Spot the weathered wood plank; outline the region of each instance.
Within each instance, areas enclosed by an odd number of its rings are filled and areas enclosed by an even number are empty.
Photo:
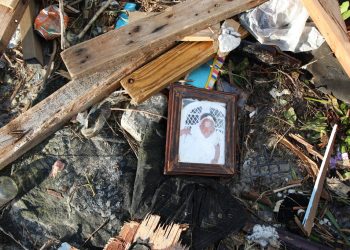
[[[115,67],[107,71],[101,72],[82,78],[76,79],[71,81],[51,95],[0,129],[0,170],[7,165],[18,158],[43,140],[58,129],[72,117],[79,112],[84,110],[108,96],[115,90],[120,87],[120,80],[148,61],[157,56],[173,45],[173,43],[164,44],[160,47],[155,47],[146,51],[141,49],[136,56],[129,60],[123,60]]]
[[[114,30],[95,38],[72,47],[62,52],[62,58],[66,65],[69,72],[73,78],[94,72],[107,69],[118,63],[121,58],[128,59],[134,55],[139,49],[146,50],[170,41],[175,41],[187,35],[192,34],[198,31],[215,24],[222,20],[265,2],[265,0],[191,0],[176,5],[163,13],[158,14],[135,22],[116,30]]]
[[[302,223],[305,231],[308,235],[308,237],[311,233],[318,206],[318,205],[323,188],[329,164],[333,149],[337,130],[337,124],[335,124],[329,139],[328,143],[319,172],[318,173],[316,181],[311,196],[304,218],[303,223]]]
[[[350,76],[350,40],[346,30],[346,27],[341,17],[339,7],[338,1],[334,0],[302,0],[303,3],[312,19],[332,50],[347,74]]]
[[[28,6],[29,0],[21,0],[13,10],[7,7],[3,6],[0,5],[0,54],[5,50],[9,42],[17,27],[19,22],[23,15],[27,6]]]
[[[221,30],[220,24],[218,23],[214,25],[210,27],[209,27],[190,35],[184,37],[179,40],[180,41],[215,41],[219,35]],[[135,11],[129,13],[129,24],[139,20],[147,17],[156,15],[158,13],[156,12],[145,12]]]
[[[24,13],[21,21],[20,22],[20,29],[22,42],[23,58],[25,60],[31,59],[33,58],[37,59],[38,62],[43,65],[44,61],[43,53],[41,45],[39,40],[37,36],[34,31],[33,25],[36,14],[35,11],[35,1],[31,1],[28,6]]]
[[[130,75],[121,80],[121,83],[124,88],[132,98],[135,103],[141,103],[173,82],[178,80],[182,77],[189,71],[205,62],[215,55],[217,51],[217,46],[215,46],[213,42],[184,42],[141,68],[137,70]]]
[[[14,9],[17,5],[19,1],[20,0],[0,0],[0,5],[7,7],[11,9]]]

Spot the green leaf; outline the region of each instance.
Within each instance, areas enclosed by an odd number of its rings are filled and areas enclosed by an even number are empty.
[[[345,172],[343,175],[344,178],[346,179],[350,179],[350,172]]]
[[[340,108],[339,103],[338,105],[338,101],[334,96],[330,95],[329,97],[331,101],[333,107],[335,111],[338,115],[343,116],[344,114]]]
[[[296,122],[297,118],[296,114],[293,107],[291,107],[286,111],[284,112],[284,116],[290,124],[294,124]]]
[[[305,97],[306,100],[313,102],[318,102],[326,105],[331,103],[329,102],[331,101],[327,100],[319,99],[310,97]]]
[[[341,14],[345,13],[349,8],[350,4],[350,2],[348,1],[343,2],[340,6],[340,10]]]
[[[341,101],[340,108],[344,114],[348,111],[348,105],[346,103],[342,102]]]
[[[345,20],[349,18],[350,16],[350,10],[347,11],[343,13],[342,12],[342,16],[343,20]]]

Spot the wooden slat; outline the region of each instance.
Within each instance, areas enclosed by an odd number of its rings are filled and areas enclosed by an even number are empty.
[[[154,46],[158,46],[167,41],[175,41],[182,37],[196,32],[217,23],[222,20],[265,2],[265,0],[237,0],[233,1],[223,0],[190,0],[176,5],[169,10],[163,13],[134,22],[119,29],[114,30],[95,38],[72,47],[62,52],[62,58],[66,65],[69,72],[73,78],[89,73],[107,69],[118,63],[122,59],[132,58],[139,49],[148,50]]]
[[[338,1],[334,0],[302,0],[303,3],[312,19],[332,50],[347,74],[350,78],[350,40],[346,30],[346,27],[341,17],[339,7]]]
[[[22,42],[23,58],[25,60],[36,58],[39,63],[43,65],[44,61],[42,48],[39,40],[37,36],[34,31],[33,25],[36,14],[35,11],[35,1],[31,1],[29,5],[23,15],[22,19],[20,23],[20,29]]]
[[[121,80],[121,84],[132,98],[135,103],[141,103],[173,82],[178,80],[182,77],[189,71],[205,62],[215,55],[217,48],[212,42],[184,42],[146,65],[134,72],[130,75]]]
[[[3,6],[7,7],[11,9],[14,9],[17,5],[19,1],[20,0],[0,0],[0,5]]]
[[[218,23],[214,25],[210,27],[209,27],[190,35],[184,37],[179,39],[179,41],[215,41],[219,35],[221,30],[220,24]],[[157,15],[159,13],[155,12],[146,12],[134,11],[129,13],[129,24],[144,18],[151,16]]]
[[[105,98],[118,88],[120,87],[120,80],[124,77],[156,56],[160,55],[166,49],[173,45],[173,43],[165,44],[161,47],[155,47],[146,51],[138,51],[137,56],[130,60],[126,60],[122,61],[111,70],[97,73],[83,78],[77,79],[71,81],[51,95],[0,129],[0,170],[42,141],[58,129],[73,116]]]
[[[334,145],[336,133],[337,131],[337,125],[335,124],[331,133],[325,153],[323,159],[320,169],[318,173],[316,181],[311,196],[304,218],[303,223],[302,223],[305,231],[308,235],[308,237],[311,233],[318,206],[318,205],[323,188],[330,160]]]
[[[9,8],[4,6],[0,6],[0,54],[5,50],[10,40],[16,29],[18,24],[22,17],[26,8],[28,5],[29,0],[21,0],[13,10]]]

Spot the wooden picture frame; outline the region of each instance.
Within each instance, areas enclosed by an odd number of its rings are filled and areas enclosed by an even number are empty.
[[[183,85],[175,84],[170,86],[168,113],[166,153],[164,174],[169,175],[192,175],[215,176],[222,176],[233,175],[235,172],[235,151],[237,134],[236,130],[237,124],[237,95],[229,93],[196,88]]]

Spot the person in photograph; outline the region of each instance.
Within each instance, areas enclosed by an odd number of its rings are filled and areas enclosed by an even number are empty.
[[[205,113],[200,116],[198,123],[194,125],[180,129],[179,159],[180,162],[196,163],[211,164],[224,164],[224,160],[223,151],[220,147],[220,137],[216,129],[216,118],[209,113]]]

